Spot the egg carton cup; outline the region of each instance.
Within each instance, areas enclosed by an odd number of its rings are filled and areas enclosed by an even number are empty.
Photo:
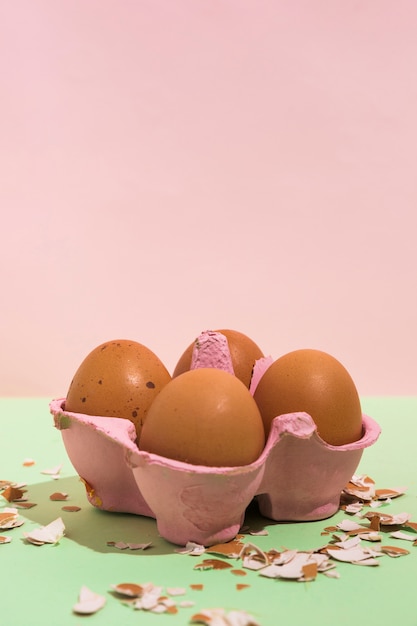
[[[65,411],[65,398],[51,401],[50,408],[56,428],[60,430],[68,456],[77,473],[85,483],[87,499],[93,506],[108,511],[131,513],[155,518],[160,536],[175,544],[184,545],[190,541],[207,546],[233,539],[243,524],[246,509],[255,497],[262,515],[275,521],[305,521],[326,519],[339,510],[341,492],[357,469],[364,449],[375,443],[380,433],[380,426],[370,417],[363,414],[363,433],[361,439],[352,443],[336,447],[325,443],[318,434],[315,423],[307,413],[300,412],[281,415],[274,418],[264,450],[256,461],[248,465],[236,467],[212,467],[192,465],[138,450],[134,425],[128,419],[93,416]]]

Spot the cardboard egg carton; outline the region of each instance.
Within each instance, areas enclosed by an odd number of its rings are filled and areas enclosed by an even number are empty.
[[[109,511],[131,513],[155,518],[160,535],[174,544],[183,545],[190,541],[207,546],[233,539],[242,525],[246,509],[253,499],[257,498],[261,515],[276,521],[304,521],[326,519],[338,511],[342,490],[355,472],[364,450],[376,441],[380,433],[380,426],[370,417],[363,414],[363,434],[358,441],[337,447],[326,443],[319,436],[313,419],[305,412],[291,413],[275,417],[263,451],[257,460],[249,465],[236,467],[214,467],[198,466],[166,458],[137,449],[135,428],[129,420],[73,413],[65,411],[65,398],[51,401],[50,409],[56,427],[60,430],[69,458],[78,474],[85,483],[87,498],[93,506]]]

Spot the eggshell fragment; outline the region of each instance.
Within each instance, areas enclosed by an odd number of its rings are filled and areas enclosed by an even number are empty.
[[[0,535],[0,545],[8,543],[10,543],[12,539],[10,536],[2,535]]]
[[[35,545],[52,544],[58,543],[65,533],[65,526],[61,518],[58,518],[47,525],[37,528],[36,528],[29,532],[23,533],[27,541]]]
[[[242,610],[233,610],[227,611],[223,609],[213,608],[215,609],[205,609],[196,614],[191,617],[190,624],[203,624],[207,626],[261,626],[257,620],[253,616]]]
[[[88,587],[84,586],[80,589],[79,595],[78,602],[73,605],[72,609],[74,613],[82,615],[88,615],[93,614],[103,608],[106,603],[106,598],[92,591]]]
[[[0,529],[10,529],[18,527],[24,524],[24,520],[19,516],[17,508],[13,507],[5,507],[0,513]]]

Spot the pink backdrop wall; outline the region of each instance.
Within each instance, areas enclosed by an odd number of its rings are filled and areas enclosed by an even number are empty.
[[[417,4],[412,1],[245,0],[201,1],[20,0],[0,3],[0,152],[1,262],[0,395],[64,396],[72,375],[87,352],[104,340],[126,337],[146,344],[172,369],[183,350],[202,329],[228,327],[247,333],[268,353],[276,356],[299,347],[323,348],[341,360],[350,371],[362,395],[416,394],[417,255],[416,250],[417,176]]]

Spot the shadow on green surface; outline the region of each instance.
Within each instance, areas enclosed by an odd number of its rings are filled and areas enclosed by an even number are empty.
[[[150,556],[170,554],[176,547],[159,536],[155,520],[147,517],[123,513],[114,513],[100,510],[92,506],[86,498],[84,485],[76,475],[54,481],[27,485],[27,495],[30,502],[37,503],[30,509],[18,509],[22,516],[38,525],[46,525],[58,517],[62,518],[65,525],[67,538],[81,545],[101,553],[110,553],[114,552],[132,555]],[[107,545],[108,542],[140,543],[152,543],[151,547],[146,550],[123,550]],[[55,492],[68,493],[68,499],[64,501],[54,501],[49,498]],[[69,512],[62,509],[66,506],[77,506],[81,509],[76,512]]]
[[[158,532],[156,521],[148,517],[124,513],[116,513],[100,510],[92,506],[87,500],[84,485],[77,475],[30,485],[27,486],[27,495],[30,502],[37,503],[31,508],[18,510],[22,516],[38,525],[46,525],[61,516],[65,525],[67,538],[81,545],[100,553],[121,553],[132,556],[149,556],[173,554],[178,547],[162,538]],[[245,525],[255,532],[261,531],[267,526],[275,523],[261,516],[255,501],[248,507],[245,518]],[[107,542],[119,542],[141,544],[153,544],[147,549],[143,550],[119,549],[113,546],[109,546]],[[62,492],[68,494],[68,499],[64,501],[54,501],[49,498],[55,492]],[[66,506],[76,506],[81,508],[76,512],[69,512],[62,509]],[[8,505],[13,507],[13,502]]]

